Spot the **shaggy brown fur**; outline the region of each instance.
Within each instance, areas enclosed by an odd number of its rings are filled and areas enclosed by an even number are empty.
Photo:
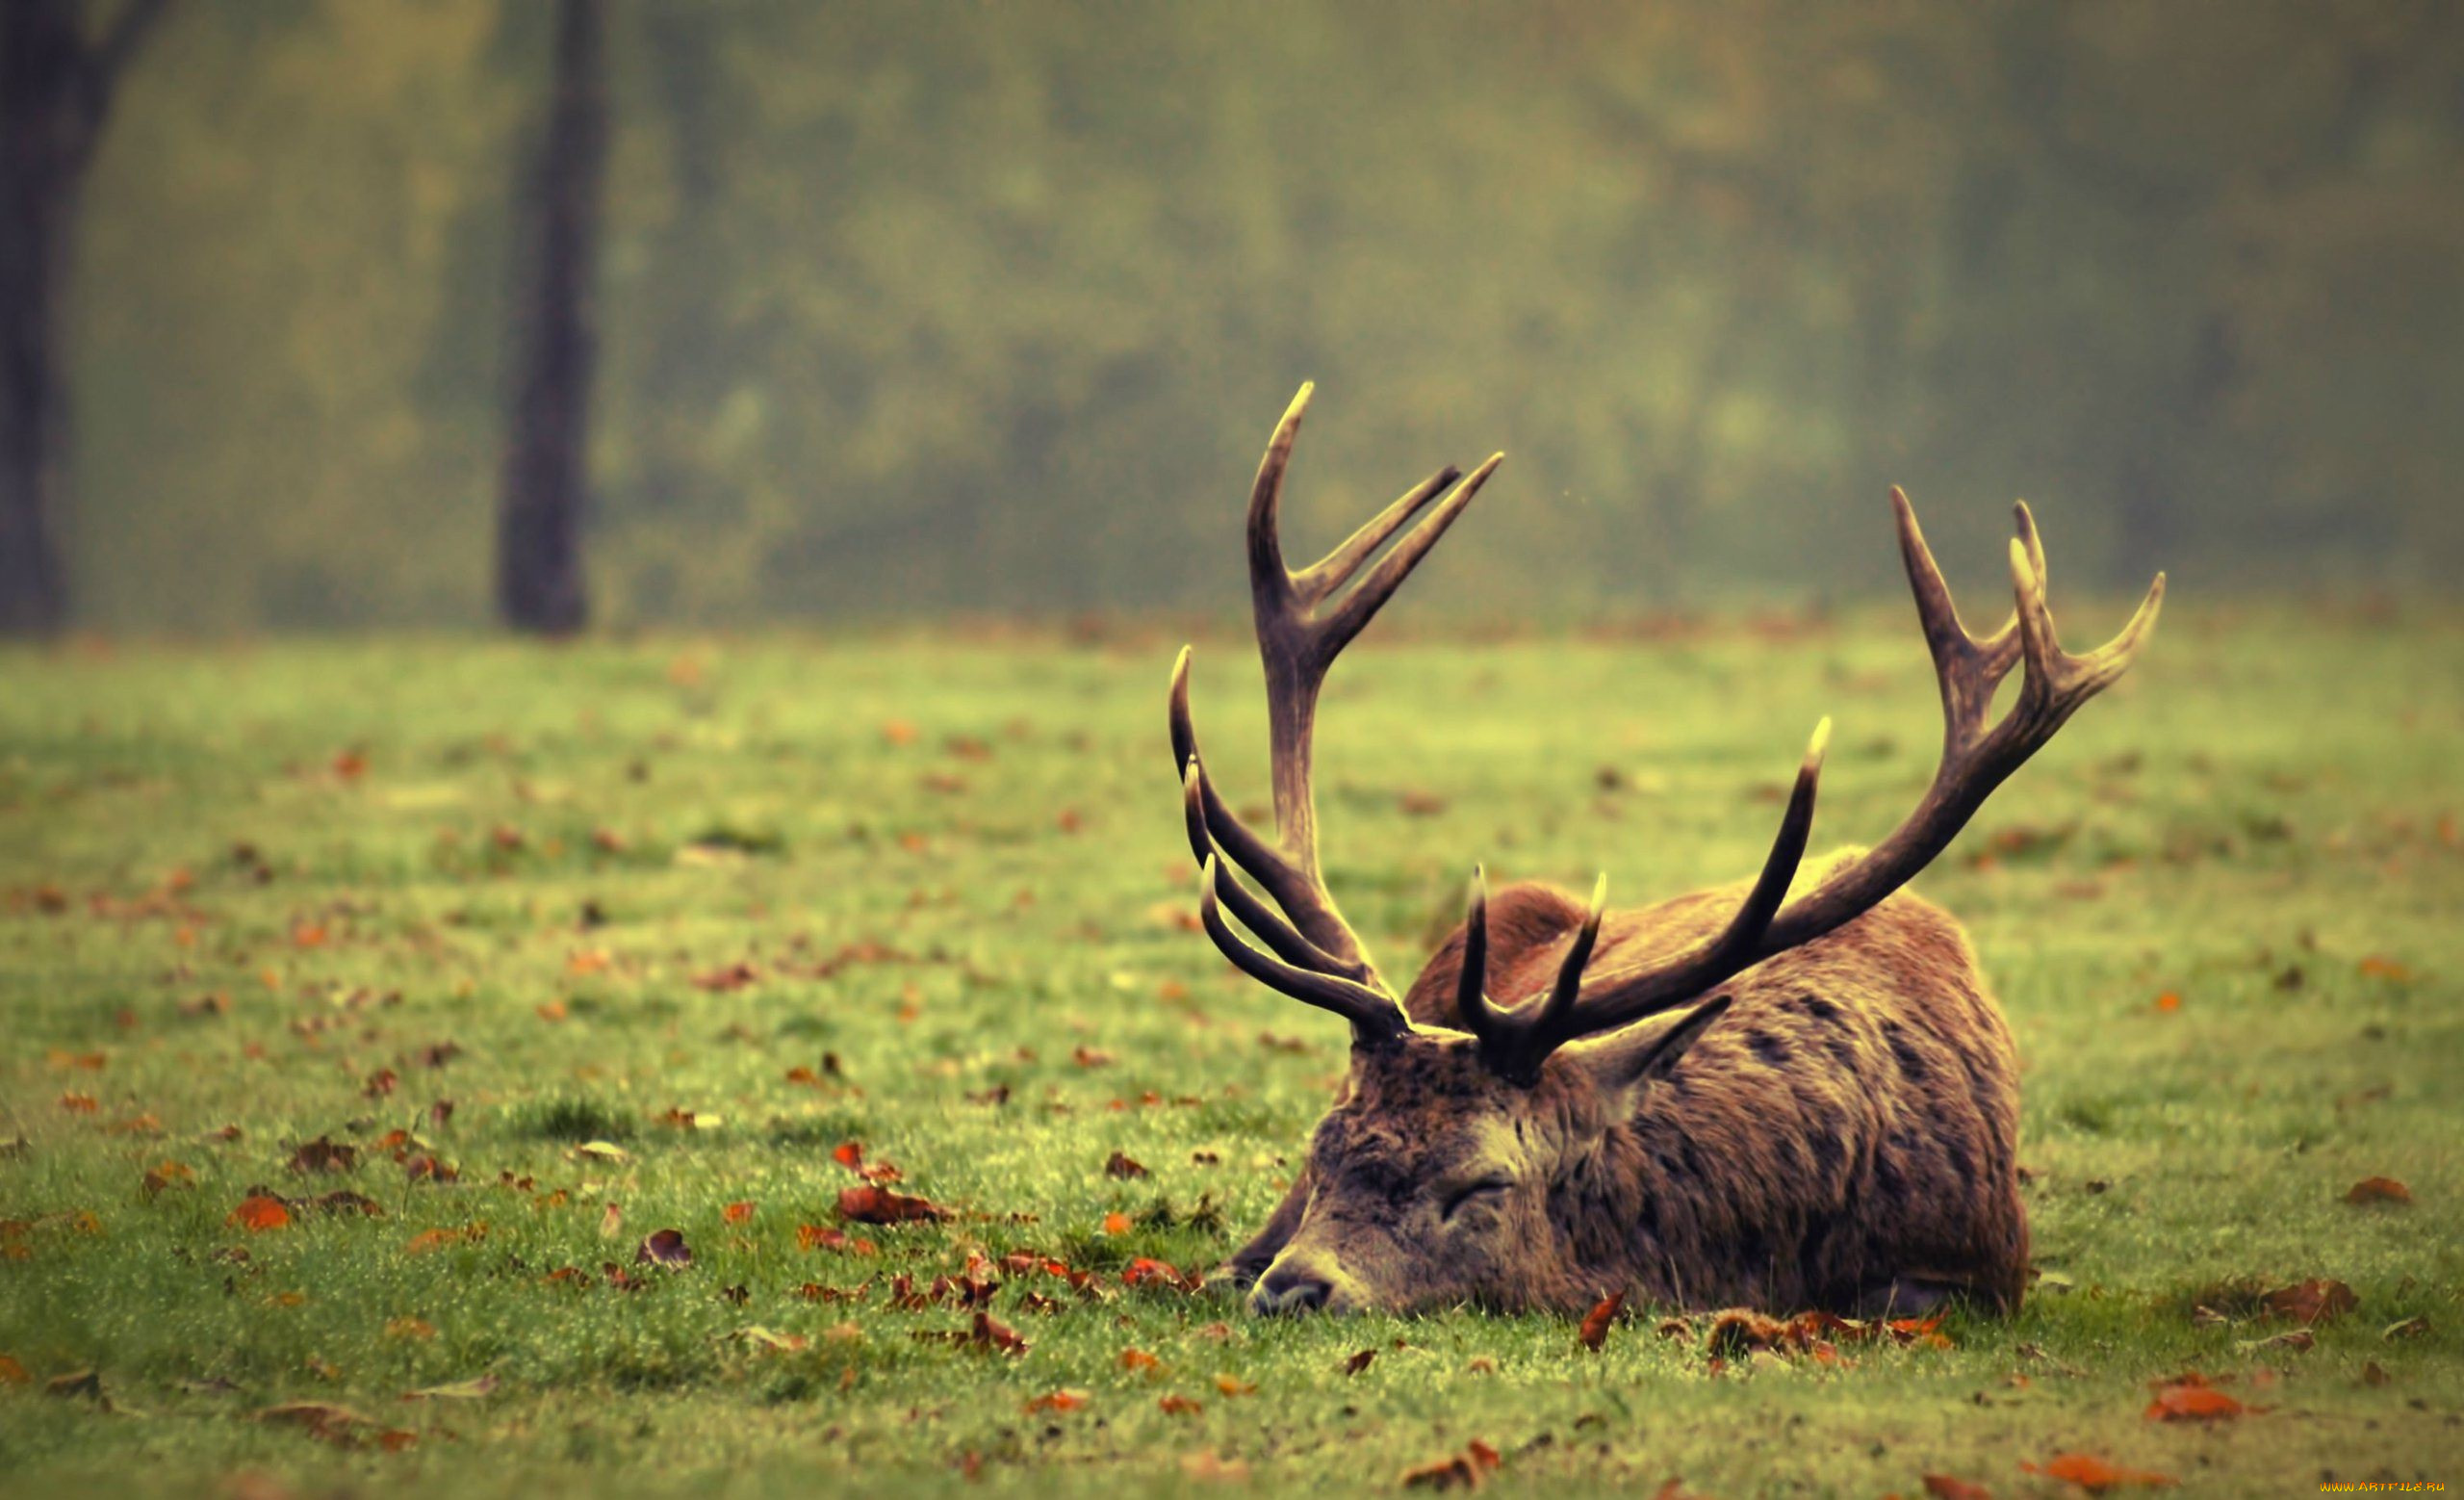
[[[1955,1290],[1994,1307],[2016,1307],[2024,1284],[2028,1237],[2016,1181],[2017,1090],[2011,1039],[1959,927],[1939,908],[1904,892],[1830,934],[1763,962],[1718,987],[1734,1003],[1692,1043],[1651,1053],[1680,1021],[1648,1022],[1553,1054],[1535,1089],[1507,1084],[1483,1068],[1454,1011],[1464,935],[1459,926],[1432,957],[1404,999],[1418,1030],[1396,1046],[1357,1049],[1345,1094],[1318,1130],[1302,1179],[1234,1269],[1263,1276],[1254,1298],[1261,1310],[1476,1304],[1577,1311],[1617,1289],[1669,1305],[1871,1312],[1887,1304],[1916,1307]],[[1578,899],[1542,885],[1500,890],[1488,906],[1490,991],[1504,999],[1544,992],[1585,912]],[[1592,965],[1598,970],[1682,948],[1715,932],[1738,899],[1733,888],[1608,916]]]

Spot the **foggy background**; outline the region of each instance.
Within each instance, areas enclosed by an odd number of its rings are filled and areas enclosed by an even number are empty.
[[[1240,515],[1259,449],[1299,381],[1320,382],[1286,508],[1293,552],[1313,555],[1428,470],[1507,449],[1509,462],[1415,587],[1425,616],[1572,618],[1899,591],[1885,487],[1905,483],[1960,586],[1996,588],[2011,499],[2036,504],[2062,587],[2137,591],[2159,565],[2195,593],[2367,586],[2444,590],[2464,556],[2464,8],[2436,3],[1904,3],[907,5],[609,0],[605,13],[607,130],[585,553],[594,623],[610,626],[1238,608]],[[76,227],[64,354],[75,398],[74,495],[58,521],[78,627],[160,633],[486,622],[528,168],[547,104],[553,8],[543,0],[183,0],[114,98]]]

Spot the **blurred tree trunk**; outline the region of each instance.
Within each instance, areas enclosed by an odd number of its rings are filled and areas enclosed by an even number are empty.
[[[169,0],[129,0],[100,39],[90,45],[81,34],[79,0],[0,0],[0,634],[37,635],[54,634],[65,623],[69,600],[56,528],[66,505],[69,428],[68,394],[62,357],[68,264],[81,191],[116,87]]]
[[[591,392],[596,350],[592,298],[607,134],[603,0],[559,0],[556,10],[552,96],[526,214],[534,225],[527,252],[535,256],[516,301],[517,344],[510,430],[502,473],[499,521],[498,599],[504,621],[515,629],[544,634],[568,634],[583,627],[587,614],[579,532],[588,499],[587,456]]]

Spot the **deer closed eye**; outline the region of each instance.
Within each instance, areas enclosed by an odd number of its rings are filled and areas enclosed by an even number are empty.
[[[1502,1177],[1491,1177],[1460,1186],[1449,1194],[1442,1208],[1442,1221],[1450,1222],[1465,1208],[1476,1203],[1496,1204],[1513,1185],[1512,1179]]]

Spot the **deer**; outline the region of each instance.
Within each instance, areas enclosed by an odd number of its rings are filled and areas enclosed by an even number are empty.
[[[1278,519],[1286,470],[1314,385],[1304,384],[1275,428],[1250,492],[1245,545],[1269,714],[1273,838],[1243,821],[1207,772],[1190,709],[1191,648],[1182,648],[1169,680],[1168,723],[1203,930],[1236,969],[1273,991],[1343,1017],[1351,1028],[1348,1073],[1279,1207],[1225,1266],[1259,1315],[1441,1309],[1578,1313],[1613,1294],[1685,1311],[1738,1306],[1865,1316],[1928,1313],[1954,1300],[1992,1315],[2016,1310],[2028,1280],[2028,1227],[2017,1182],[2018,1085],[2013,1039],[1960,922],[1906,887],[1953,841],[1994,790],[2135,660],[2165,597],[2162,572],[2118,635],[2085,655],[2063,650],[2047,605],[2045,557],[2030,509],[2019,502],[2009,557],[2016,608],[1989,636],[1966,630],[1903,489],[1890,489],[1898,544],[1939,689],[1944,733],[1936,774],[1907,817],[1880,842],[1804,862],[1831,720],[1814,728],[1758,875],[1641,908],[1607,910],[1605,873],[1585,900],[1541,882],[1488,889],[1476,866],[1465,915],[1399,996],[1337,906],[1322,873],[1312,776],[1316,711],[1327,670],[1457,520],[1503,461],[1499,453],[1467,476],[1450,465],[1413,487],[1311,567],[1286,567]],[[1992,717],[1996,689],[2015,668],[2022,679],[2006,713]]]

